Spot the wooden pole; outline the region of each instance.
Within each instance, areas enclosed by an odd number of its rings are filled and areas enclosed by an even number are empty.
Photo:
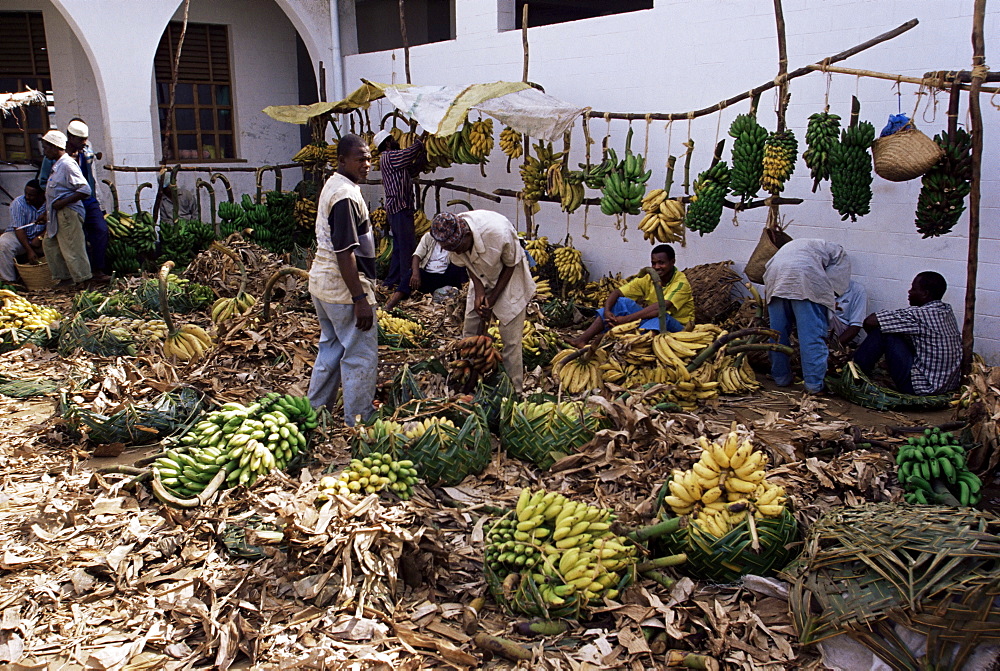
[[[778,52],[778,73],[775,80],[778,84],[778,103],[776,113],[777,118],[776,133],[784,132],[786,124],[786,113],[789,96],[788,90],[789,86],[786,32],[781,0],[773,0],[774,7]],[[766,220],[765,228],[776,229],[780,228],[780,206],[778,202],[772,200],[769,206]]]
[[[525,2],[522,8],[522,34],[523,56],[523,61],[522,82],[528,83],[529,52],[528,41],[528,2]]]
[[[963,89],[969,89],[969,84],[962,84],[958,78],[936,78],[927,76],[920,78],[868,70],[818,64],[806,66],[813,70],[871,78],[921,85],[937,88],[947,88],[954,84],[960,84]],[[992,93],[1000,90],[1000,89],[983,87],[980,91]]]
[[[404,52],[404,64],[406,83],[411,85],[410,62],[410,56],[406,25],[404,5],[405,0],[399,0],[399,19]]]
[[[529,61],[528,22],[528,2],[526,1],[522,7],[522,37],[523,59],[522,82],[528,83]],[[535,233],[533,218],[533,211],[534,205],[525,200],[522,203],[523,210],[525,217],[525,231],[527,239],[534,239]],[[531,150],[530,139],[527,135],[524,135],[524,161],[527,163],[530,150]]]
[[[185,0],[182,27],[178,42],[177,48],[172,66],[169,94],[168,111],[165,121],[163,148],[162,152],[165,158],[167,148],[173,149],[171,137],[174,129],[175,97],[175,92],[178,78],[179,64],[188,23],[188,19],[190,0]],[[174,160],[179,156],[172,156]],[[177,152],[179,155],[179,148]]]
[[[972,39],[973,53],[971,86],[969,96],[969,111],[971,119],[972,149],[972,172],[969,205],[969,230],[968,237],[969,245],[965,303],[965,314],[962,337],[963,350],[962,369],[965,374],[970,373],[974,348],[974,335],[980,225],[981,186],[983,143],[983,126],[979,95],[982,84],[987,74],[986,69],[984,31],[986,0],[975,0],[973,20]]]
[[[648,119],[665,121],[676,120],[684,120],[708,115],[773,88],[777,85],[775,81],[770,81],[745,92],[705,108],[691,112],[662,114],[658,113],[624,113],[588,111],[583,114],[592,118],[607,118],[625,120],[644,120]],[[913,28],[920,22],[916,19],[912,19],[894,29],[879,35],[865,42],[827,58],[815,64],[799,68],[788,73],[786,81],[811,73],[813,67],[838,62],[895,37]]]

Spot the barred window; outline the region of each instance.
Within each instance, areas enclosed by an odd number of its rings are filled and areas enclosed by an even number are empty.
[[[234,122],[234,105],[231,77],[228,29],[226,25],[188,23],[179,61],[171,133],[167,138],[171,75],[183,23],[171,22],[166,29],[158,47],[154,62],[163,160],[172,162],[188,160],[231,160],[236,158]]]
[[[50,103],[53,99],[42,12],[0,12],[0,93],[15,93],[33,89],[46,94],[47,103],[19,107],[0,113],[0,160],[11,162],[42,161],[39,138],[50,129],[50,116],[54,111]]]

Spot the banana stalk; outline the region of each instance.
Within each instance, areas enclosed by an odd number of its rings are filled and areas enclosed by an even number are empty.
[[[286,275],[293,274],[308,282],[309,277],[308,272],[296,267],[287,266],[278,270],[270,277],[265,285],[261,301],[263,305],[261,318],[264,323],[269,322],[271,317],[270,305],[273,288],[278,279]]]

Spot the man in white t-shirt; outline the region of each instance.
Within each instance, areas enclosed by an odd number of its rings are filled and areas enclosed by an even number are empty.
[[[411,258],[411,270],[409,282],[409,290],[432,293],[438,289],[449,286],[458,287],[468,281],[466,269],[450,262],[450,253],[442,248],[429,232],[424,234]],[[390,310],[409,294],[399,291],[395,291],[385,305],[384,310]]]
[[[832,335],[836,337],[842,347],[859,345],[864,339],[862,328],[863,321],[867,315],[867,295],[865,287],[851,279],[847,292],[837,297],[835,310],[829,312],[829,322]]]

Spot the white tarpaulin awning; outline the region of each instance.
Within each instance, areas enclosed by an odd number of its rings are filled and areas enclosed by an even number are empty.
[[[533,137],[551,141],[559,138],[587,108],[575,106],[541,92],[522,82],[495,82],[486,84],[434,86],[394,85],[374,84],[383,89],[387,99],[404,115],[415,120],[425,129],[434,134],[443,136],[455,133],[460,129],[471,109],[490,116],[518,131]]]

